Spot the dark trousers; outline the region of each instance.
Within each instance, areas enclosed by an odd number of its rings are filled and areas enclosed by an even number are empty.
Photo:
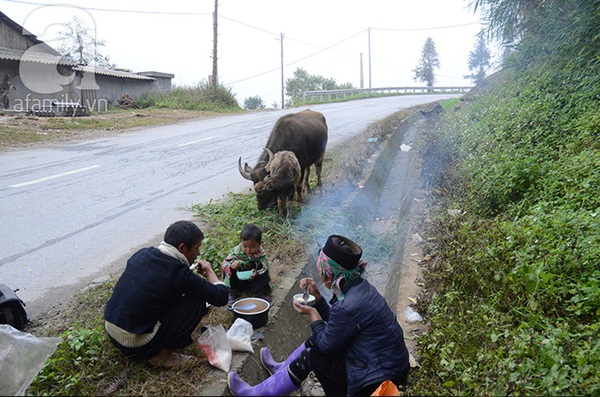
[[[323,354],[314,347],[305,352],[309,355],[309,361],[310,369],[314,372],[322,386],[326,396],[344,396],[348,395],[347,387],[348,385],[345,354],[327,355]],[[370,396],[382,382],[378,383],[367,385],[352,395],[354,396]],[[408,376],[404,375],[400,378],[391,380],[397,385],[406,385]]]
[[[184,296],[166,313],[159,320],[161,324],[156,334],[152,340],[144,346],[133,348],[128,348],[121,345],[118,342],[111,338],[112,343],[125,355],[143,360],[149,359],[159,353],[162,348],[180,349],[190,345],[193,343],[191,335],[196,328],[207,311],[206,303],[195,298],[193,299]]]
[[[311,348],[309,361],[311,369],[314,372],[322,386],[326,396],[344,396],[348,395],[347,386],[348,386],[345,354],[328,355],[322,354],[317,348]],[[353,395],[360,396],[370,396],[380,383],[372,385],[368,385]]]

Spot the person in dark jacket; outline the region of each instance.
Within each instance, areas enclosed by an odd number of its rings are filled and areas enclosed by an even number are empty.
[[[207,312],[207,304],[218,306],[226,306],[228,298],[228,289],[218,278],[209,262],[201,260],[196,261],[204,235],[198,226],[188,221],[178,221],[169,226],[165,232],[164,239],[157,247],[149,247],[141,249],[131,256],[122,275],[117,282],[112,295],[105,307],[105,329],[112,343],[126,356],[148,361],[152,366],[170,368],[187,363],[193,357],[180,354],[174,351],[193,344],[191,335]],[[200,275],[194,273],[193,265],[197,265],[196,270]]]
[[[236,396],[258,395],[265,396],[288,395],[299,389],[302,381],[313,371],[319,380],[327,396],[354,396],[371,395],[382,382],[389,379],[397,385],[405,385],[410,368],[408,351],[404,342],[403,331],[395,315],[381,294],[366,280],[361,278],[367,262],[361,261],[362,249],[353,241],[343,236],[331,235],[317,258],[317,267],[322,281],[326,287],[333,290],[333,296],[329,303],[322,296],[312,278],[300,279],[300,288],[309,287],[309,292],[316,298],[313,306],[294,303],[295,311],[310,316],[312,335],[283,362],[275,362],[268,348],[262,348],[260,353],[261,363],[272,375],[257,386],[250,386],[234,372],[228,373],[228,385],[231,393]]]

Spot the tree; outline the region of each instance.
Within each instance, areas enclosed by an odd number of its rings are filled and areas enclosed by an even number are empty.
[[[72,20],[68,22],[65,30],[59,32],[58,37],[61,43],[57,50],[65,57],[80,65],[88,65],[93,64],[108,68],[113,68],[116,66],[110,62],[109,57],[103,55],[98,52],[99,47],[105,47],[106,41],[96,39],[90,32],[95,30],[88,28],[82,20],[75,16]]]
[[[297,68],[294,73],[294,77],[286,80],[285,87],[285,91],[286,95],[292,98],[292,101],[297,101],[302,99],[303,91],[316,90],[330,90],[339,89],[339,87],[334,79],[330,78],[326,78],[322,76],[310,74],[302,68]],[[344,86],[353,86],[349,83],[345,83]]]
[[[469,71],[474,71],[476,72],[469,75],[463,76],[472,80],[474,84],[480,83],[486,76],[486,70],[490,64],[490,52],[487,47],[484,39],[482,35],[479,35],[478,39],[475,46],[475,49],[469,53],[469,57],[468,62]]]
[[[434,68],[439,68],[440,64],[434,42],[429,36],[425,42],[421,54],[421,58],[417,67],[413,69],[415,81],[425,82],[430,89],[432,87],[436,81]]]
[[[244,108],[252,110],[257,109],[264,109],[265,107],[264,101],[263,101],[261,97],[257,95],[258,96],[249,97],[244,100]]]

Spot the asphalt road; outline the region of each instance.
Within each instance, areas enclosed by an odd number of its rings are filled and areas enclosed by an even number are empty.
[[[177,220],[192,218],[191,206],[220,198],[228,192],[248,192],[252,183],[240,177],[236,161],[241,155],[244,162],[254,165],[276,120],[284,114],[297,112],[305,108],[296,108],[223,117],[153,128],[86,141],[54,144],[38,149],[0,153],[0,242],[0,283],[19,290],[18,295],[26,303],[29,316],[33,319],[43,316],[60,300],[67,299],[92,280],[121,270],[128,256],[141,247],[158,244],[167,225]],[[405,108],[459,95],[415,95],[380,98],[332,104],[309,106],[325,115],[329,129],[328,149],[364,131],[369,124]]]

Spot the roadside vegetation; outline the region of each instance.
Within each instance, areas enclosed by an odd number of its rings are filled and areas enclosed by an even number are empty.
[[[181,109],[197,111],[231,112],[241,110],[241,109],[231,89],[220,85],[214,86],[207,82],[202,82],[192,86],[175,86],[171,91],[167,92],[150,93],[145,95],[138,101],[138,105],[143,108],[176,109]]]
[[[427,252],[433,259],[426,275],[427,293],[420,298],[419,309],[429,324],[429,332],[419,338],[420,369],[414,373],[410,394],[422,395],[600,395],[600,97],[600,61],[597,50],[600,46],[600,1],[553,1],[538,2],[520,1],[476,1],[489,16],[491,32],[505,41],[518,38],[505,61],[505,69],[479,86],[452,112],[448,112],[422,141],[424,159],[423,172],[429,192],[430,214],[424,223],[428,236]]]

